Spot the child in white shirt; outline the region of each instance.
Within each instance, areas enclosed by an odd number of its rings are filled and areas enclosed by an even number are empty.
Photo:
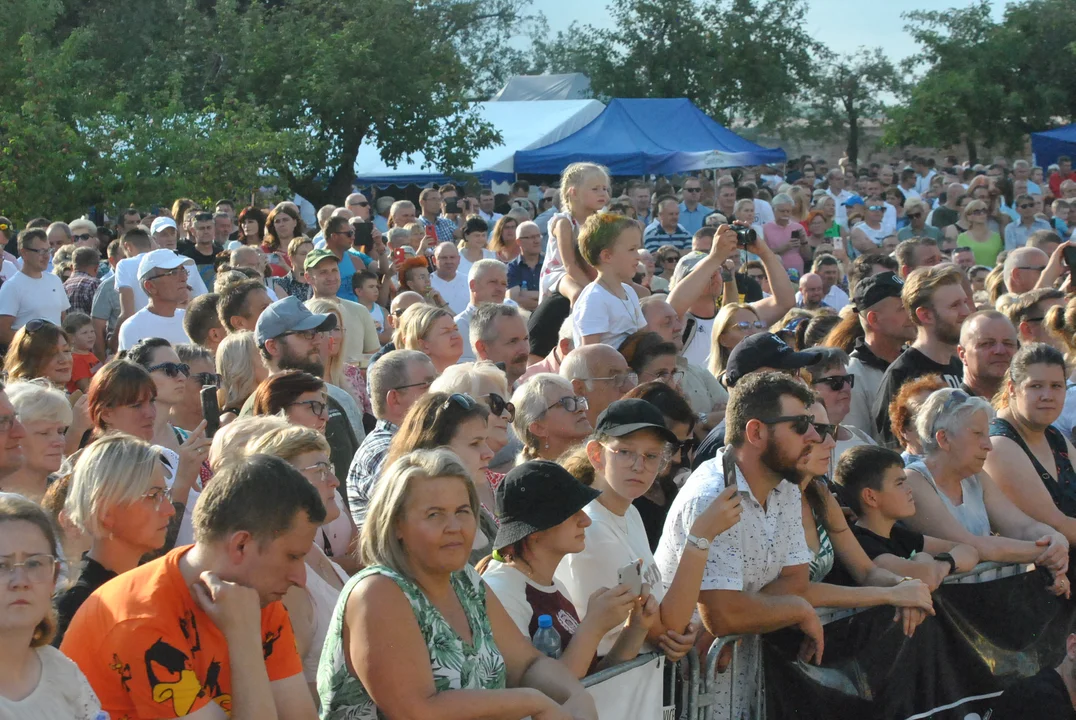
[[[598,277],[581,291],[573,304],[571,318],[575,346],[604,343],[616,348],[630,335],[646,326],[637,294],[629,284],[637,271],[639,250],[642,246],[642,229],[635,220],[611,213],[597,213],[586,220],[579,233],[579,247],[584,259],[597,269]]]

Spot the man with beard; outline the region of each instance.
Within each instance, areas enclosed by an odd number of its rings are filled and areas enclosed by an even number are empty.
[[[904,307],[916,326],[916,339],[886,370],[872,408],[876,440],[892,449],[897,449],[897,443],[891,431],[889,419],[889,405],[905,382],[929,374],[936,374],[942,377],[950,387],[958,388],[963,378],[963,366],[956,352],[960,337],[961,326],[970,313],[968,299],[963,286],[965,278],[958,268],[949,264],[917,269],[910,274],[902,290],[901,296]]]
[[[1011,361],[1019,346],[1015,328],[1006,316],[998,311],[988,309],[974,313],[968,317],[961,328],[960,341],[957,350],[958,356],[964,366],[961,387],[967,394],[991,400],[1002,385]]]
[[[674,576],[695,565],[695,558],[703,559],[698,607],[705,627],[713,636],[746,635],[737,662],[749,668],[760,662],[758,634],[796,626],[806,635],[800,656],[820,664],[823,650],[823,631],[816,612],[802,596],[807,591],[811,555],[804,537],[798,467],[821,439],[808,409],[815,399],[811,389],[783,373],[767,372],[745,376],[731,391],[726,418],[729,446],[694,471],[671,505],[654,559],[667,585]],[[745,712],[744,699],[754,697],[756,673],[718,673],[717,707],[719,714],[740,717]],[[715,501],[724,504],[739,498],[740,522],[715,537],[697,537],[699,521]]]
[[[869,434],[873,435],[872,405],[878,393],[884,373],[892,362],[901,354],[904,344],[916,339],[916,329],[902,303],[901,294],[904,284],[892,271],[886,271],[862,280],[856,285],[853,295],[853,313],[838,328],[848,323],[857,323],[863,335],[855,340],[847,367],[848,373],[855,376],[849,411],[843,423]]]
[[[301,370],[323,379],[324,365],[319,349],[319,335],[331,331],[336,325],[336,316],[332,314],[313,314],[293,295],[272,304],[262,312],[256,324],[255,339],[263,361],[272,375],[285,370]],[[362,429],[362,414],[354,400],[345,390],[326,381],[327,402],[325,411],[328,415],[325,430],[333,465],[343,476],[365,434]],[[239,416],[246,417],[251,415],[255,394],[251,393]]]

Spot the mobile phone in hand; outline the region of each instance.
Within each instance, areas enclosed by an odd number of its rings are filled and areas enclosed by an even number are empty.
[[[630,588],[634,596],[638,596],[642,594],[642,581],[641,570],[639,561],[635,561],[623,567],[618,570],[618,582]]]
[[[206,423],[205,433],[207,438],[212,439],[219,428],[220,424],[220,411],[217,396],[217,388],[212,385],[206,385],[201,388],[200,395],[203,416]]]
[[[1076,246],[1069,244],[1064,247],[1062,251],[1064,260],[1069,269],[1070,275],[1070,292],[1076,285]]]
[[[393,252],[394,261],[397,263],[403,263],[406,259],[406,251],[402,248],[395,248]]]

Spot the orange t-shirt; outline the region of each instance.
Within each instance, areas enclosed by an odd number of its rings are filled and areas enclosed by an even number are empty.
[[[72,375],[71,379],[67,385],[68,392],[73,392],[78,389],[77,384],[79,380],[92,378],[95,369],[100,363],[97,357],[92,353],[76,353],[72,354]]]
[[[74,615],[59,649],[79,666],[100,700],[102,708],[114,720],[177,718],[190,714],[213,702],[231,714],[231,682],[228,649],[225,637],[193,597],[178,568],[178,560],[191,546],[175,549],[163,557],[114,578],[94,592]],[[270,682],[303,673],[288,613],[279,600],[262,609],[261,624],[265,662]]]

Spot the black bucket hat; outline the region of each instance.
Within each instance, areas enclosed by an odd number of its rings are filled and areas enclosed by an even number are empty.
[[[549,461],[537,460],[524,463],[512,469],[495,489],[496,510],[501,522],[493,545],[493,550],[500,550],[516,543],[533,533],[552,528],[567,520],[599,496],[601,492],[583,484],[558,464]]]

